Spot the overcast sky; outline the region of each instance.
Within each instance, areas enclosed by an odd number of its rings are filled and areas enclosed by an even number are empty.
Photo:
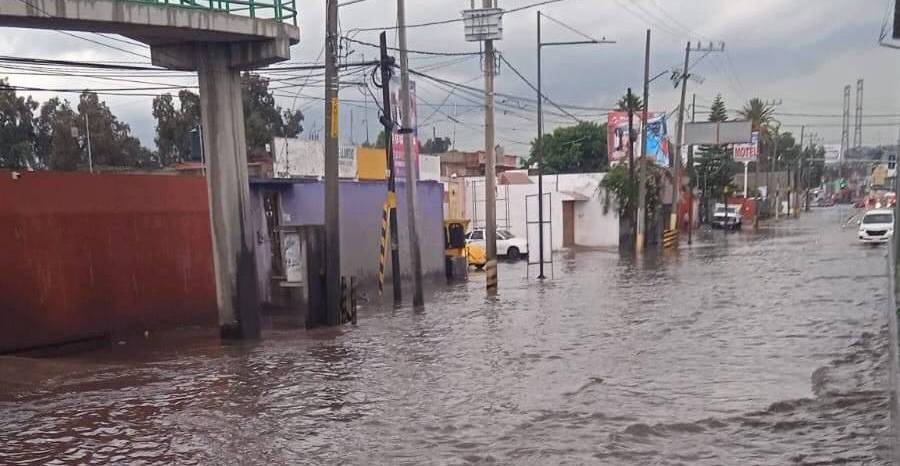
[[[859,77],[865,80],[864,114],[868,115],[862,135],[866,144],[893,143],[897,140],[900,118],[871,116],[900,113],[900,50],[878,47],[878,35],[894,0],[567,0],[540,7],[541,11],[590,36],[615,40],[614,45],[563,47],[544,49],[544,93],[556,102],[599,109],[573,111],[581,118],[601,122],[607,118],[601,108],[612,107],[628,86],[640,93],[641,86],[645,29],[652,29],[651,75],[681,66],[686,40],[725,41],[725,53],[709,53],[692,70],[703,82],[689,82],[689,94],[697,94],[698,110],[704,110],[717,93],[722,93],[730,110],[740,107],[750,97],[782,101],[779,113],[827,115],[823,117],[778,116],[786,129],[797,132],[803,123],[825,143],[839,143],[843,85],[854,84]],[[453,137],[458,149],[476,149],[483,146],[483,114],[469,96],[450,95],[443,86],[418,78],[420,133]],[[0,54],[40,58],[117,61],[148,61],[137,56],[51,31],[6,29],[0,38]],[[533,83],[536,76],[536,8],[508,14],[504,18],[504,39],[496,44],[508,61]],[[506,100],[497,113],[498,141],[509,153],[524,154],[536,131],[534,110],[527,101]],[[393,25],[396,21],[394,0],[368,0],[341,9],[341,31],[365,42],[377,42],[378,31],[356,32],[352,29]],[[302,41],[292,49],[292,62],[317,62],[322,48],[324,29],[324,0],[298,0]],[[479,44],[465,42],[461,22],[410,29],[409,49],[442,52],[478,52]],[[411,68],[428,70],[431,76],[482,87],[480,58],[411,55]],[[345,142],[358,142],[365,140],[365,121],[368,114],[371,140],[377,132],[377,115],[370,96],[367,115],[362,91],[350,87],[342,91],[341,133]],[[151,112],[151,97],[109,96],[105,98],[115,113],[129,124],[145,145],[152,147],[155,125]],[[286,96],[297,94],[297,87],[280,90],[279,105],[303,109],[308,133],[322,126],[323,103],[303,96],[322,97],[323,90],[315,74],[296,100]],[[461,0],[407,0],[408,24],[456,18],[469,2]],[[16,75],[8,76],[14,84],[53,88],[122,87],[141,85],[81,78]],[[651,109],[670,112],[677,107],[678,92],[666,75],[651,84]],[[533,99],[535,93],[505,66],[496,83],[497,92]],[[542,29],[546,41],[581,40],[576,34],[546,20]],[[353,44],[349,61],[376,57],[377,49]],[[92,34],[78,35],[146,55],[146,50]],[[548,129],[573,121],[563,115],[546,115]],[[500,6],[508,10],[529,4],[537,0],[500,0]],[[140,79],[191,85],[197,80],[153,78]],[[51,94],[37,93],[34,98],[46,100]],[[389,31],[389,42],[395,43],[395,31]],[[346,77],[351,81],[361,81],[360,75]],[[10,70],[0,68],[0,77]]]

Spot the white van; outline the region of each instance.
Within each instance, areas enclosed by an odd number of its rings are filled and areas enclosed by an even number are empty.
[[[858,237],[861,242],[868,243],[882,243],[887,242],[893,237],[894,218],[894,214],[892,210],[886,209],[874,209],[865,213],[859,224]]]

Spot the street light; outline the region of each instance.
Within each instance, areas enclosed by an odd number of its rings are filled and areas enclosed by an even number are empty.
[[[544,279],[544,245],[543,184],[543,148],[542,144],[543,128],[543,120],[542,103],[544,97],[542,91],[542,48],[546,46],[591,45],[613,44],[617,42],[604,39],[599,40],[590,38],[580,41],[550,42],[544,43],[541,39],[541,25],[542,13],[538,10],[537,15],[537,115],[538,134],[536,142],[538,165],[538,208],[539,274],[537,278]],[[558,21],[548,16],[554,23]]]

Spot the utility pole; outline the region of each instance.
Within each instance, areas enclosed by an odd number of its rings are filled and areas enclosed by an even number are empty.
[[[643,253],[646,230],[646,175],[647,129],[649,94],[649,79],[650,49],[651,31],[649,28],[646,33],[644,72],[643,106],[642,113],[641,146],[641,155],[638,167],[638,186],[637,229],[635,249],[637,254]]]
[[[780,190],[781,186],[780,181],[780,177],[779,175],[778,188],[776,189],[775,202],[775,219],[778,220],[780,215]],[[779,134],[778,128],[776,128],[775,135],[775,140],[773,152],[773,162],[777,172],[778,152],[778,144],[780,139]]]
[[[793,188],[793,196],[795,204],[793,210],[794,216],[799,218],[799,212],[800,202],[799,200],[800,188],[799,184],[802,177],[802,161],[804,153],[803,148],[804,148],[805,132],[805,125],[801,125],[800,146],[800,151],[797,157],[797,167],[794,179]]]
[[[486,284],[488,292],[496,292],[498,276],[497,268],[496,227],[496,173],[494,121],[494,89],[495,57],[493,39],[486,39],[484,43],[485,107],[485,180],[486,217],[485,233],[487,262],[486,269],[488,278]],[[483,9],[495,8],[494,0],[483,0]],[[544,202],[540,198],[539,203]]]
[[[694,190],[695,186],[694,155],[694,148],[692,143],[688,148],[688,161],[687,163],[689,178],[690,205],[688,209],[688,245],[692,244],[694,214]],[[692,94],[691,115],[691,123],[695,122],[696,112],[696,93]]]
[[[325,188],[325,222],[326,250],[325,269],[326,291],[326,324],[339,326],[341,317],[341,301],[342,293],[341,286],[339,194],[338,151],[339,121],[339,110],[338,91],[339,83],[337,63],[338,43],[338,0],[326,0],[325,68],[325,133],[324,156]]]
[[[855,118],[853,141],[853,148],[857,151],[861,150],[862,144],[862,130],[863,108],[863,95],[864,79],[857,79],[856,97]]]
[[[542,63],[541,12],[537,11],[537,94],[537,128],[538,132],[537,139],[538,181],[538,222],[539,270],[538,279],[545,279],[544,266],[544,227],[543,220],[544,216],[543,207],[543,149],[542,142],[543,138],[542,85]]]
[[[87,112],[85,112],[84,120],[85,120],[86,143],[89,166],[89,172],[93,174],[92,146],[91,141],[91,136],[89,122],[89,117]]]
[[[417,308],[424,305],[423,288],[422,282],[423,278],[420,247],[417,226],[417,164],[412,155],[412,146],[414,142],[412,136],[411,108],[408,63],[407,36],[405,17],[405,0],[397,0],[397,20],[399,40],[401,85],[400,94],[401,115],[403,129],[405,173],[406,182],[407,220],[409,234],[410,256],[413,275],[413,306]]]
[[[615,42],[604,39],[600,40],[588,38],[590,40],[557,42],[543,42],[541,33],[542,13],[538,10],[537,15],[537,117],[538,124],[537,147],[538,169],[538,219],[539,231],[538,235],[539,243],[539,279],[545,278],[544,269],[544,230],[543,175],[543,149],[542,145],[543,133],[543,103],[544,97],[542,91],[542,47],[550,46],[589,45],[610,44]],[[556,20],[548,16],[552,21]]]
[[[397,213],[395,165],[393,152],[392,135],[396,124],[392,119],[390,88],[390,83],[394,60],[388,56],[386,33],[382,32],[380,36],[380,68],[383,105],[383,114],[380,120],[383,126],[386,141],[385,146],[385,153],[388,170],[388,196],[387,205],[389,220],[389,232],[391,255],[392,286],[394,302],[395,305],[400,305],[402,300],[402,290],[400,277],[401,271],[400,266],[398,238],[399,234]]]
[[[674,173],[675,183],[673,187],[673,211],[670,218],[670,229],[678,230],[678,225],[677,218],[681,195],[682,185],[681,176],[682,168],[681,156],[683,143],[685,108],[686,95],[688,78],[690,77],[689,70],[689,65],[690,55],[692,51],[699,52],[707,52],[707,53],[724,51],[724,43],[720,43],[718,47],[714,47],[711,42],[707,47],[703,47],[699,42],[694,49],[688,40],[685,49],[685,57],[683,70],[680,77],[681,93],[679,108],[678,121],[674,159]]]

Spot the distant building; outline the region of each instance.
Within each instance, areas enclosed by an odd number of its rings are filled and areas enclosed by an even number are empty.
[[[446,178],[452,177],[481,176],[485,175],[485,153],[483,150],[471,152],[457,151],[453,150],[440,154],[441,173],[441,177]],[[498,174],[510,170],[521,168],[522,162],[522,158],[516,155],[504,154],[498,154],[497,161],[496,170]]]

